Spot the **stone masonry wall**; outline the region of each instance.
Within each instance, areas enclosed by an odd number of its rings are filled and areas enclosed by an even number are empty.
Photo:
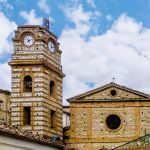
[[[112,100],[108,101],[100,100],[98,95],[97,98],[100,101],[91,101],[85,102],[84,99],[79,102],[71,102],[70,109],[70,115],[71,123],[69,131],[65,132],[68,134],[69,138],[70,139],[66,139],[66,143],[71,146],[80,150],[99,150],[104,147],[109,148],[113,148],[135,139],[146,134],[150,133],[150,112],[149,108],[150,106],[150,102],[149,100],[145,101],[114,101]],[[121,123],[119,127],[115,130],[110,129],[107,125],[106,122],[106,118],[112,114],[117,115],[121,119]],[[140,96],[136,96],[135,94],[132,98],[131,94],[127,92],[123,91],[121,95],[130,95],[130,99],[134,98],[138,97],[140,100]],[[107,93],[105,96],[109,98],[108,94],[105,90],[104,93]],[[89,96],[94,99],[93,95]],[[118,95],[118,97],[122,97],[120,96]]]

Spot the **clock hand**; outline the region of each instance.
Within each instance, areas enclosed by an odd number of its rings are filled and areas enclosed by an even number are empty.
[[[32,39],[28,39],[28,42],[32,41],[30,40]]]

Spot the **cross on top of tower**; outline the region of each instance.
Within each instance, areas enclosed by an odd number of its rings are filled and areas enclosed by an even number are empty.
[[[113,80],[114,83],[116,79],[113,75],[112,81]]]

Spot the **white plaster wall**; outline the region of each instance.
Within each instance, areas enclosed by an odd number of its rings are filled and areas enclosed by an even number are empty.
[[[54,148],[49,146],[44,145],[35,143],[22,140],[11,137],[7,137],[7,136],[0,135],[0,150],[58,150],[58,148]]]
[[[3,143],[0,142],[0,150],[31,150],[31,149],[19,147],[7,144]]]
[[[67,127],[70,126],[70,116],[66,113],[63,112],[63,127]]]

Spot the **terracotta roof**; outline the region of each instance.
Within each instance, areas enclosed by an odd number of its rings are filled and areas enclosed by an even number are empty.
[[[0,125],[0,134],[4,136],[8,136],[21,139],[36,143],[45,145],[49,145],[49,146],[57,148],[61,148],[63,150],[75,150],[73,149],[68,147],[61,143],[57,142],[53,142],[49,139],[43,138],[39,135],[36,135],[32,133],[22,129],[15,127],[14,127],[7,125]]]
[[[9,95],[12,93],[8,90],[0,89],[0,93],[5,93]]]
[[[146,99],[150,99],[150,95],[147,94],[136,90],[134,90],[125,86],[119,85],[113,82],[110,83],[100,87],[86,92],[75,96],[67,99],[68,102],[71,102],[84,97],[95,93],[103,90],[110,87],[115,87],[129,92],[142,96],[146,98]]]

